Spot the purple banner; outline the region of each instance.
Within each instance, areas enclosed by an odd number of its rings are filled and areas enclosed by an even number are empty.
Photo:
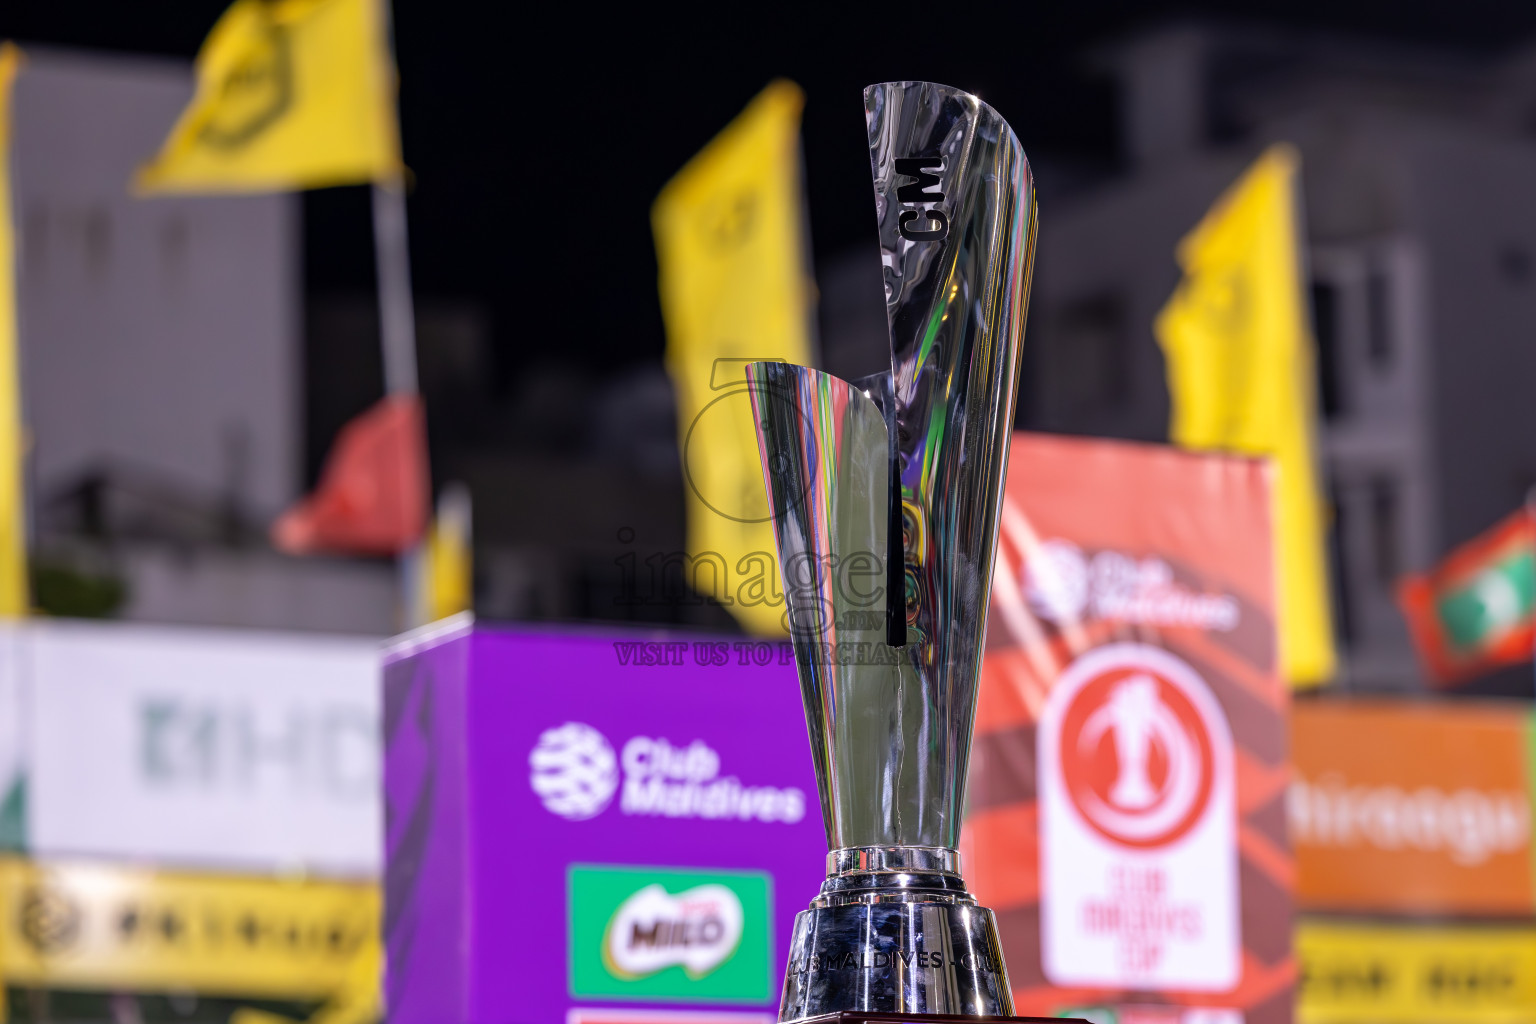
[[[776,1013],[792,919],[816,893],[824,873],[825,841],[794,666],[784,646],[744,639],[657,634],[533,633],[473,628],[397,644],[386,661],[386,881],[387,1003],[392,1024],[766,1024]]]

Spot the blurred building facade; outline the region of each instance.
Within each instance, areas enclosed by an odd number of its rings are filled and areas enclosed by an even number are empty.
[[[376,297],[369,291],[305,293],[303,206],[294,195],[139,197],[129,188],[136,168],[154,153],[192,93],[191,67],[184,62],[29,47],[15,96],[14,177],[25,415],[31,432],[28,479],[36,596],[49,611],[150,622],[389,635],[400,623],[396,573],[386,561],[287,557],[272,550],[265,534],[271,519],[315,482],[336,432],[383,394]],[[418,296],[417,323],[420,381],[427,402],[434,478],[467,482],[476,498],[477,606],[488,618],[633,620],[733,626],[727,613],[700,600],[659,566],[683,551],[682,495],[670,385],[660,364],[638,363],[597,379],[554,362],[521,368],[512,393],[497,395],[484,307],[455,297]]]
[[[1123,89],[1124,147],[1131,173],[1063,208],[1043,235],[1039,302],[1042,357],[1065,362],[1061,374],[1037,373],[1041,412],[1051,414],[1052,378],[1098,383],[1078,401],[1125,395],[1118,409],[1138,420],[1104,425],[1140,431],[1166,421],[1154,346],[1132,345],[1143,358],[1091,355],[1100,367],[1130,364],[1133,377],[1082,369],[1082,350],[1127,344],[1126,325],[1144,333],[1173,285],[1172,245],[1262,146],[1285,140],[1300,148],[1317,356],[1321,451],[1332,504],[1337,621],[1345,656],[1344,683],[1359,689],[1412,688],[1419,677],[1393,590],[1402,572],[1426,568],[1448,550],[1519,507],[1536,478],[1536,419],[1526,393],[1536,374],[1536,347],[1528,342],[1536,320],[1536,205],[1528,200],[1536,164],[1536,95],[1527,58],[1500,65],[1335,39],[1185,28],[1152,34],[1105,52],[1099,58]]]
[[[1536,206],[1525,198],[1536,175],[1536,48],[1496,62],[1329,37],[1184,26],[1144,34],[1090,56],[1121,92],[1120,159],[1104,165],[1032,153],[1043,205],[1019,425],[1031,429],[1158,441],[1166,439],[1169,399],[1151,323],[1179,280],[1175,245],[1266,144],[1287,140],[1301,151],[1325,476],[1333,510],[1333,569],[1346,684],[1359,689],[1414,689],[1420,677],[1392,591],[1399,574],[1425,566],[1517,507],[1536,478],[1536,410],[1525,396],[1536,367]],[[284,559],[265,544],[266,522],[313,480],[333,433],[382,391],[371,295],[304,295],[299,204],[287,196],[134,198],[127,187],[135,167],[154,151],[192,87],[186,64],[34,51],[17,87],[15,161],[24,380],[33,435],[31,494],[41,562],[121,578],[120,616],[150,621],[390,632],[398,622],[392,570],[382,562]],[[547,365],[496,366],[489,315],[474,302],[421,298],[418,325],[435,479],[468,482],[476,500],[477,611],[490,618],[627,620],[734,629],[730,616],[683,588],[675,571],[684,546],[683,493],[671,390],[662,366],[646,358],[597,374],[574,366],[552,342]],[[877,370],[888,356],[877,254],[871,244],[819,264],[821,366],[849,379]]]
[[[64,612],[109,613],[149,621],[389,633],[395,626],[394,580],[387,565],[287,558],[269,551],[265,523],[301,493],[303,449],[301,236],[297,202],[292,195],[136,197],[129,189],[136,168],[153,154],[192,93],[187,63],[30,49],[15,91],[14,172],[23,391],[30,436],[29,487],[41,595],[47,603],[62,595]]]
[[[1179,280],[1174,248],[1228,185],[1270,142],[1290,142],[1301,152],[1311,298],[1316,337],[1321,452],[1331,505],[1336,622],[1344,656],[1340,682],[1359,690],[1414,689],[1421,679],[1392,590],[1402,572],[1426,568],[1447,551],[1517,509],[1536,480],[1536,406],[1528,398],[1536,373],[1536,246],[1536,49],[1497,63],[1335,38],[1194,27],[1156,31],[1095,53],[1093,63],[1119,83],[1122,110],[1120,167],[1090,175],[1040,160],[1036,169],[1043,201],[1020,424],[1031,429],[1164,441],[1169,413],[1163,362],[1151,324]],[[828,349],[867,348],[878,327],[878,277],[859,273],[859,252],[827,268],[824,317]]]

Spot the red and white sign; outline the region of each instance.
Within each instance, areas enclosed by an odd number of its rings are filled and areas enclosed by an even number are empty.
[[[1159,990],[1223,991],[1240,980],[1240,941],[1233,740],[1221,707],[1196,670],[1166,649],[1138,643],[1116,643],[1090,650],[1070,665],[1051,689],[1041,715],[1037,747],[1040,808],[1042,968],[1052,984]]]

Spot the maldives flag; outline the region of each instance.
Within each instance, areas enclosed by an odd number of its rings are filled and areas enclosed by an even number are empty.
[[[1531,660],[1536,639],[1536,521],[1528,509],[1521,509],[1493,528],[1455,550],[1429,573],[1405,577],[1398,588],[1398,601],[1408,621],[1416,645],[1434,684],[1445,685],[1461,682],[1498,667]]]

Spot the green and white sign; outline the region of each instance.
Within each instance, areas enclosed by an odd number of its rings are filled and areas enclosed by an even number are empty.
[[[772,999],[772,879],[767,873],[589,865],[572,865],[568,870],[569,978],[571,996],[582,997],[759,1003]]]

